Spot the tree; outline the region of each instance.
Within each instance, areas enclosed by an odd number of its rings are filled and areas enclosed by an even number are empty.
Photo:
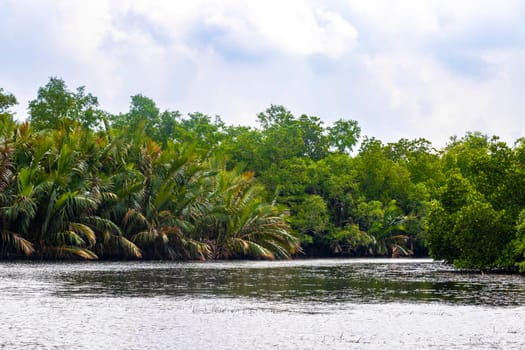
[[[194,143],[199,150],[206,153],[215,148],[219,145],[223,138],[223,132],[224,124],[218,115],[216,116],[214,121],[207,115],[197,112],[195,113],[191,113],[185,118],[181,118],[177,127],[173,135],[174,139],[178,142],[185,143]]]
[[[132,95],[129,110],[127,113],[110,116],[110,123],[113,128],[126,130],[132,135],[145,135],[155,141],[159,141],[169,138],[165,135],[161,136],[161,116],[160,111],[153,100],[141,94]],[[167,115],[164,118],[166,123]],[[175,117],[176,115],[171,115],[171,117]]]
[[[406,166],[389,158],[381,141],[373,138],[365,138],[361,145],[360,151],[356,158],[357,180],[360,186],[360,190],[367,201],[378,200],[385,204],[394,199],[404,209],[408,201],[408,194],[413,185],[410,178],[410,174]]]
[[[142,180],[142,185],[137,195],[132,198],[133,205],[128,206],[121,220],[124,230],[134,243],[138,245],[144,253],[144,257],[158,259],[176,259],[197,258],[204,259],[209,256],[209,248],[207,244],[196,240],[192,238],[193,225],[192,219],[200,214],[201,209],[198,202],[202,193],[201,182],[206,176],[196,154],[192,150],[169,142],[167,149],[163,151],[154,141],[149,140],[142,148],[139,156],[138,165]]]
[[[479,133],[468,133],[462,139],[456,140],[446,147],[444,158],[445,158],[446,169],[459,169],[464,177],[468,178],[477,191],[481,193],[498,209],[502,209],[508,207],[509,201],[513,202],[513,191],[509,188],[503,190],[507,185],[509,178],[512,178],[513,165],[516,161],[515,154],[505,143],[500,141],[498,137],[494,137],[490,138],[486,135]],[[514,216],[518,215],[520,208],[514,208]]]
[[[12,116],[14,114],[13,113],[10,109],[14,106],[18,104],[18,102],[16,98],[13,94],[6,92],[5,92],[3,88],[0,88],[0,118],[4,119],[4,116],[8,115]]]
[[[362,200],[356,170],[355,160],[350,157],[347,154],[333,153],[314,164],[312,172],[316,175],[310,175],[311,181],[318,178],[318,191],[326,201],[332,223],[337,227],[341,228],[348,224],[354,223],[352,217],[357,207],[358,203]]]
[[[341,228],[336,228],[332,235],[334,239],[333,244],[333,252],[336,254],[348,255],[352,256],[359,255],[364,255],[370,250],[368,249],[375,241],[374,237],[359,228],[358,224],[349,224]]]
[[[302,202],[298,203],[292,207],[292,211],[293,215],[291,219],[291,225],[297,231],[302,242],[307,243],[323,242],[323,236],[329,232],[329,220],[328,211],[324,199],[318,195],[308,195],[303,198]]]
[[[17,100],[15,96],[11,94],[6,92],[0,87],[0,142],[4,142],[4,148],[12,139],[16,130],[16,123],[14,119],[14,113],[11,108],[18,104]]]
[[[176,138],[177,132],[179,129],[181,114],[179,111],[164,111],[160,116],[159,128],[158,141],[163,147],[166,147],[169,141],[174,141]]]
[[[203,233],[203,238],[208,241],[211,248],[212,257],[220,259],[245,257],[271,259],[288,258],[300,250],[299,241],[291,232],[281,210],[273,204],[265,202],[262,195],[264,188],[256,182],[253,172],[241,172],[237,169],[230,171],[220,170],[213,179],[210,196],[210,211],[201,217],[196,227],[199,232]]]
[[[87,128],[94,128],[98,126],[102,120],[104,114],[98,107],[98,99],[90,93],[86,94],[84,86],[78,87],[75,92],[69,91],[66,84],[62,79],[55,77],[51,77],[48,83],[43,87],[39,88],[37,98],[29,102],[29,118],[33,127],[37,130],[65,128],[68,129],[74,123],[78,123]]]
[[[260,150],[263,139],[261,131],[250,127],[240,126],[230,126],[225,128],[225,134],[223,139],[217,150],[216,154],[222,154],[226,156],[227,163],[226,166],[228,169],[232,169],[236,167],[242,167],[254,171],[257,176],[269,166],[267,158],[265,160]]]
[[[262,127],[262,142],[260,148],[260,153],[268,163],[265,167],[266,169],[271,164],[279,165],[283,160],[290,159],[294,157],[307,157],[314,160],[320,160],[328,154],[328,144],[320,118],[313,116],[302,115],[300,118],[296,119],[291,112],[282,106],[271,105],[265,112],[258,114],[258,120]]]
[[[441,189],[439,200],[433,203],[427,218],[428,245],[430,253],[434,258],[443,259],[461,268],[487,269],[494,268],[508,268],[511,264],[507,258],[506,251],[513,238],[513,232],[512,225],[507,222],[504,211],[496,211],[482,194],[475,189],[470,182],[457,172],[449,174],[447,182]]]
[[[483,270],[493,268],[507,268],[512,266],[505,266],[505,250],[511,241],[513,232],[512,225],[506,223],[502,212],[498,212],[487,202],[482,200],[481,198],[477,199],[472,198],[467,205],[461,208],[456,214],[453,230],[455,241],[455,245],[462,251],[454,261],[455,266],[461,268],[473,268]]]
[[[13,183],[15,180],[14,167],[11,160],[12,149],[9,140],[6,138],[0,146],[0,256],[12,254],[22,253],[26,255],[30,255],[34,253],[34,249],[31,242],[22,237],[20,233],[12,224],[17,218],[18,214],[26,215],[30,215],[33,209],[32,207],[25,207],[23,202],[17,201],[16,194],[13,192],[14,188]]]
[[[525,272],[525,208],[520,213],[517,220],[515,227],[516,231],[516,236],[512,243],[513,252],[516,258],[516,262],[515,263],[520,272]]]
[[[328,138],[331,146],[335,148],[339,153],[351,152],[353,148],[357,143],[360,137],[361,130],[359,126],[357,121],[352,120],[338,119],[332,126],[328,128]]]
[[[394,199],[387,206],[378,210],[377,206],[377,202],[372,202],[375,210],[371,211],[376,217],[369,221],[368,235],[373,238],[373,243],[370,245],[372,253],[376,255],[388,255],[394,257],[402,255],[408,256],[413,254],[410,242],[411,237],[407,234],[405,224],[408,218],[396,204]],[[362,210],[361,206],[366,205],[363,203],[359,207],[360,211]]]
[[[313,160],[318,160],[322,159],[328,155],[328,147],[329,149],[328,139],[325,135],[325,131],[323,127],[323,123],[319,117],[313,116],[308,116],[303,114],[296,122],[297,128],[300,130],[304,146],[301,156],[307,157]]]
[[[292,113],[283,106],[281,105],[272,105],[264,111],[258,114],[257,117],[258,121],[264,131],[271,128],[271,127],[288,125],[295,119]]]
[[[395,162],[401,163],[402,165],[406,166],[410,173],[411,180],[414,184],[423,183],[429,188],[434,189],[443,179],[442,163],[438,153],[429,141],[422,138],[413,140],[401,139],[394,143],[388,143],[385,147],[385,153],[388,158]]]

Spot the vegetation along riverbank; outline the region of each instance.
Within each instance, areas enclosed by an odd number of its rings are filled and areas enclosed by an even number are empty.
[[[372,137],[362,137],[357,121],[341,119],[326,127],[319,117],[307,115],[295,116],[283,106],[273,105],[257,116],[258,127],[225,125],[220,118],[197,113],[183,115],[177,111],[161,111],[151,99],[142,95],[132,96],[128,112],[112,115],[101,109],[96,98],[82,87],[71,91],[60,78],[51,78],[29,104],[27,121],[17,120],[12,111],[17,97],[0,88],[0,256],[5,257],[108,259],[171,259],[288,258],[294,256],[430,256],[452,263],[459,268],[525,270],[525,139],[519,139],[511,146],[495,137],[469,131],[462,137],[452,137],[444,148],[436,149],[426,139],[406,140],[386,144]]]

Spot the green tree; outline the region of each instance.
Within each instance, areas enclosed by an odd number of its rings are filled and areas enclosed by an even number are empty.
[[[236,167],[240,167],[254,171],[258,176],[268,166],[268,162],[265,158],[264,160],[260,150],[263,138],[261,131],[256,129],[244,126],[229,126],[225,128],[225,132],[223,140],[219,146],[216,154],[222,154],[227,156],[227,168],[232,169]]]
[[[507,222],[504,211],[496,211],[482,194],[476,190],[468,180],[463,177],[459,172],[449,174],[448,180],[441,190],[439,201],[433,203],[427,218],[428,246],[431,254],[434,258],[446,260],[458,267],[465,268],[484,269],[509,267],[508,257],[506,251],[513,238],[513,232],[512,225]]]
[[[6,92],[5,92],[3,88],[0,88],[0,120],[5,120],[3,119],[7,116],[13,116],[14,113],[10,109],[19,103],[18,102],[16,98],[13,94]]]
[[[159,128],[158,141],[163,147],[167,147],[168,141],[174,141],[176,138],[176,134],[180,124],[181,113],[178,111],[165,111],[160,114]]]
[[[510,267],[502,265],[506,260],[505,250],[512,239],[513,230],[511,225],[506,223],[502,212],[497,212],[489,203],[484,201],[481,199],[473,199],[456,213],[453,230],[455,241],[455,245],[461,250],[461,254],[454,260],[454,265],[461,268],[473,268],[483,270],[493,268]]]
[[[153,100],[141,94],[132,95],[129,110],[127,113],[111,116],[110,121],[113,128],[126,130],[133,135],[136,134],[145,135],[150,138],[158,141],[162,138],[160,136],[161,130],[161,116],[160,111]],[[163,138],[166,138],[165,134]]]
[[[348,224],[354,223],[353,217],[358,204],[362,200],[356,170],[355,160],[346,154],[340,154],[338,153],[329,155],[323,159],[315,163],[314,172],[316,174],[309,177],[314,180],[318,178],[318,192],[326,201],[330,216],[330,221],[337,227],[341,228]]]
[[[516,236],[512,243],[513,251],[515,255],[516,259],[515,263],[520,272],[525,272],[525,208],[520,213],[517,220],[515,228],[516,230]]]
[[[273,127],[280,125],[289,125],[295,118],[291,112],[281,105],[272,105],[264,111],[257,115],[257,119],[263,130],[267,130]]]
[[[139,246],[147,258],[164,259],[176,259],[197,258],[204,259],[209,256],[209,246],[192,238],[193,227],[191,218],[200,215],[198,203],[202,191],[201,182],[205,175],[196,154],[189,149],[169,143],[167,149],[163,151],[154,141],[148,140],[142,148],[137,166],[142,178],[142,185],[132,199],[132,205],[128,206],[122,220],[122,226],[131,240]]]
[[[31,255],[34,251],[33,245],[29,241],[22,237],[19,231],[12,223],[17,220],[17,215],[30,215],[33,210],[32,206],[26,207],[23,202],[17,200],[14,190],[15,175],[14,172],[14,166],[11,159],[12,151],[11,140],[4,136],[0,148],[0,256],[4,256],[12,254],[22,253],[26,255]]]
[[[339,153],[350,153],[353,149],[353,148],[357,143],[360,137],[361,131],[357,121],[352,120],[338,119],[332,126],[328,128],[328,138],[331,146],[335,148]]]
[[[246,257],[272,259],[279,258],[288,258],[300,250],[298,239],[292,235],[281,210],[273,204],[265,202],[262,196],[264,189],[261,185],[256,183],[253,172],[240,172],[236,169],[230,171],[219,171],[213,180],[210,201],[211,206],[209,212],[201,218],[197,227],[199,231],[205,233],[205,238],[209,243],[214,258],[231,258]]]
[[[313,116],[308,116],[303,114],[295,123],[300,131],[303,142],[303,150],[301,156],[307,157],[313,160],[318,160],[322,159],[328,155],[328,151],[329,145],[327,136],[325,134],[325,130],[323,126],[323,123],[319,117]]]
[[[408,200],[408,195],[413,184],[410,178],[410,174],[406,166],[389,158],[381,141],[371,138],[365,138],[356,159],[357,180],[360,186],[360,190],[367,201],[378,200],[385,204],[394,199],[402,208],[406,207]]]
[[[408,256],[413,254],[411,238],[407,233],[405,224],[409,218],[404,215],[402,210],[397,206],[394,200],[383,208],[372,215],[380,214],[372,222],[368,230],[368,235],[374,238],[371,247],[371,251],[376,255],[388,255],[394,257],[402,255]]]
[[[216,116],[214,121],[207,115],[197,112],[195,113],[190,113],[186,118],[182,118],[173,135],[176,141],[186,143],[194,143],[199,150],[206,153],[218,146],[223,137],[223,132],[224,124],[218,115]]]
[[[323,198],[318,195],[308,195],[303,197],[301,202],[292,207],[291,225],[299,234],[302,243],[307,243],[323,242],[323,238],[329,231],[329,218],[327,206]]]
[[[98,99],[90,93],[86,93],[83,86],[77,88],[75,92],[69,91],[66,84],[62,79],[55,77],[51,77],[48,83],[43,87],[39,88],[37,98],[29,102],[29,118],[33,127],[37,130],[49,129],[68,128],[74,123],[79,123],[86,128],[94,128],[98,126],[102,120],[104,114],[98,107]]]

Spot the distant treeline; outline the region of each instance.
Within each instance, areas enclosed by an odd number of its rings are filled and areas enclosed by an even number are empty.
[[[461,138],[453,137],[443,149],[436,150],[426,139],[406,140],[386,144],[372,137],[362,137],[357,121],[341,119],[326,127],[318,116],[295,116],[282,106],[273,105],[257,116],[258,128],[226,125],[220,118],[197,113],[183,115],[177,111],[160,111],[153,100],[140,94],[132,96],[129,111],[113,116],[99,107],[97,98],[81,87],[71,92],[62,79],[52,77],[29,104],[27,122],[16,121],[12,111],[17,98],[0,87],[0,257],[108,259],[176,259],[287,258],[295,256],[429,256],[447,261],[460,268],[525,270],[525,138],[510,146],[494,137],[471,131]]]

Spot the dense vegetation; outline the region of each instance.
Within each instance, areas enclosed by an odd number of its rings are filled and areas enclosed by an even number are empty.
[[[511,148],[497,138],[477,133],[468,133],[462,138],[453,137],[445,148],[436,151],[427,139],[403,140],[386,144],[374,138],[362,137],[357,121],[340,119],[328,127],[316,116],[295,116],[282,106],[271,106],[257,116],[259,127],[225,125],[220,118],[194,113],[184,116],[177,111],[160,111],[153,100],[142,95],[132,96],[129,112],[112,115],[100,109],[97,98],[81,87],[71,92],[62,79],[52,78],[29,104],[27,122],[14,119],[12,108],[17,102],[16,97],[0,88],[0,254],[5,257],[28,255],[39,258],[130,259],[161,259],[286,258],[292,256],[389,256],[430,255],[464,268],[525,270],[525,140],[520,139]]]

